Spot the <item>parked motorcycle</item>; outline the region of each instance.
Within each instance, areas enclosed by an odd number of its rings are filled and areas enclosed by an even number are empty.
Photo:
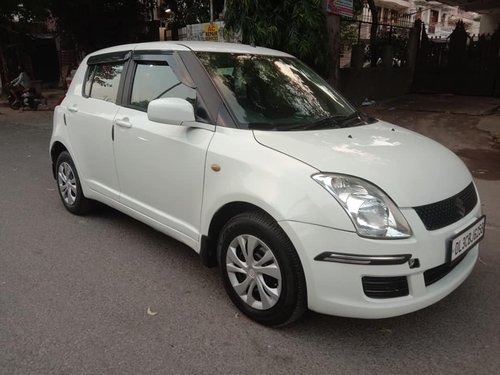
[[[24,88],[21,92],[17,92],[14,90],[10,90],[10,84],[6,87],[9,89],[8,102],[11,109],[16,110],[27,108],[33,110],[37,110],[39,106],[45,99],[45,103],[46,102],[45,98],[41,95],[33,88]],[[16,95],[14,95],[12,91],[14,91]]]

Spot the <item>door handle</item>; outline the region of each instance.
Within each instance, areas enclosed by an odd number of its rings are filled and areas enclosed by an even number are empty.
[[[68,107],[68,111],[72,112],[73,113],[79,112],[78,111],[78,105],[76,104],[71,105],[73,106]]]
[[[127,117],[123,119],[116,119],[114,122],[116,125],[125,128],[131,128],[132,126],[132,125]]]

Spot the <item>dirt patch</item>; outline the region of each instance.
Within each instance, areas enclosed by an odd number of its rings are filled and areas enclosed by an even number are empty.
[[[463,149],[456,152],[466,164],[471,171],[474,177],[487,180],[500,180],[500,150],[494,149],[489,150],[475,149]]]

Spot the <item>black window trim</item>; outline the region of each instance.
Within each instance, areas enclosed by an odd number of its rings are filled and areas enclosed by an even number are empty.
[[[123,62],[123,67],[118,86],[116,99],[112,103],[117,105],[121,105],[122,101],[123,93],[123,86],[125,82],[125,77],[127,69],[130,59],[132,55],[132,51],[127,50],[121,51],[101,54],[89,57],[87,61],[87,70],[85,76],[84,83],[82,86],[82,97],[87,98],[92,98],[92,84],[89,91],[89,95],[86,95],[85,91],[89,78],[91,78],[91,82],[93,83],[94,76],[97,65],[110,64],[117,64]],[[88,77],[91,71],[92,76]],[[99,99],[93,98],[99,100]]]
[[[125,51],[114,52],[101,54],[89,57],[87,61],[87,65],[92,65],[110,63],[115,63],[124,62],[130,59],[131,55],[130,49]]]
[[[190,73],[187,69],[182,59],[179,55],[178,51],[160,50],[138,50],[133,52],[132,57],[128,62],[125,82],[120,102],[123,107],[143,112],[147,112],[142,108],[138,108],[130,103],[137,66],[139,63],[150,62],[166,62],[171,68],[181,83],[195,90],[196,92],[196,102],[195,115],[197,121],[211,124],[215,124],[216,116],[211,118],[210,112],[206,110],[206,105],[202,95],[196,85]],[[200,118],[197,113],[206,113],[208,118]]]
[[[84,82],[82,88],[82,96],[85,98],[90,98],[91,96],[92,83],[94,78],[96,64],[92,65],[87,65],[87,70],[85,74]],[[89,93],[87,96],[86,92],[86,88],[89,81],[90,78],[90,84]]]
[[[178,54],[180,60],[185,67],[189,72],[191,77],[197,85],[197,94],[200,99],[200,104],[206,111],[211,124],[224,127],[237,128],[235,120],[231,116],[220,94],[216,88],[209,75],[193,50],[187,46],[184,46],[190,49],[190,51],[179,51]]]
[[[109,63],[105,63],[88,65],[86,74],[85,75],[84,83],[82,86],[82,90],[81,94],[84,98],[104,101],[104,100],[97,98],[92,97],[93,81],[97,65],[112,64],[119,64],[119,62],[111,62]],[[114,102],[109,101],[109,102],[117,105],[121,105],[122,88],[124,83],[125,74],[124,73],[126,68],[127,62],[123,65],[122,71],[120,74],[120,78],[117,90],[116,98]],[[91,77],[91,85],[88,96],[85,91],[88,81],[90,71],[92,75]]]

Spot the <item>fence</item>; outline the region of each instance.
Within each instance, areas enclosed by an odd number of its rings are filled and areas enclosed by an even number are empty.
[[[413,20],[414,16],[409,14],[402,14],[392,10],[378,13],[376,42],[371,47],[369,42],[373,23],[372,15],[368,6],[366,3],[361,12],[350,19],[346,18],[342,20],[342,53],[340,66],[345,68],[351,66],[351,62],[353,50],[353,46],[358,46],[358,52],[361,45],[363,49],[363,66],[370,66],[370,62],[373,54],[378,64],[382,64],[384,46],[391,46],[392,53],[394,58],[394,66],[400,67],[406,65],[406,50],[410,31],[413,26]]]
[[[458,22],[452,34],[447,39],[430,39],[427,35],[426,28],[422,27],[416,65],[413,91],[420,92],[452,93],[457,94],[494,96],[500,96],[500,25],[493,35],[481,35],[477,37],[470,36],[466,31],[463,22]]]

